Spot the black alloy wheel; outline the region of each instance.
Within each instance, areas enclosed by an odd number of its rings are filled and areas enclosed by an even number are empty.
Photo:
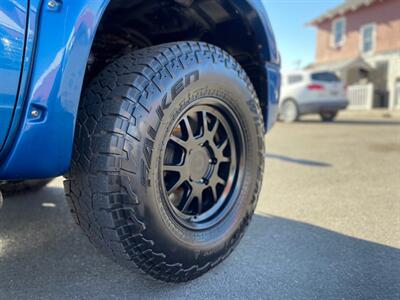
[[[186,110],[176,123],[170,135],[164,155],[164,162],[162,169],[164,188],[168,201],[168,206],[176,220],[188,228],[198,230],[210,227],[223,218],[235,200],[235,189],[237,181],[241,176],[240,172],[243,152],[243,135],[237,124],[237,119],[229,109],[218,99],[208,99],[207,103],[212,103],[224,108],[224,114],[213,105],[196,105]]]

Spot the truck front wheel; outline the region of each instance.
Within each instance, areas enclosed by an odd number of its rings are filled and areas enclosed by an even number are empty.
[[[194,279],[218,264],[228,256],[241,238],[254,212],[262,181],[264,162],[263,120],[257,97],[251,83],[240,65],[224,51],[209,44],[193,42],[179,42],[138,50],[119,58],[104,69],[90,84],[81,101],[76,129],[72,167],[65,182],[66,194],[77,222],[97,248],[126,267],[138,267],[158,280],[178,282]]]

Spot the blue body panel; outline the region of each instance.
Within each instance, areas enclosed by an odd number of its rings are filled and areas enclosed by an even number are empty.
[[[259,53],[261,57],[261,60],[265,62],[265,76],[268,85],[266,99],[261,99],[261,101],[267,101],[267,105],[264,106],[265,127],[266,133],[272,128],[276,121],[279,110],[279,98],[281,78],[280,71],[280,55],[278,51],[276,42],[271,25],[262,1],[258,0],[249,0],[242,3],[242,11],[248,11],[247,18],[251,27],[253,30],[259,45]],[[243,7],[249,5],[250,9]]]
[[[267,73],[267,77],[268,89],[267,87],[268,94],[267,98],[268,104],[266,107],[267,111],[264,115],[268,115],[265,121],[265,128],[267,132],[272,128],[276,121],[279,111],[279,106],[280,90],[281,80],[280,67],[275,64],[267,63],[266,66]]]
[[[49,9],[38,0],[31,0],[30,11],[40,11],[40,20],[35,22],[33,30],[36,36],[36,48],[32,47],[31,51],[35,50],[34,56],[30,61],[35,63],[30,76],[29,90],[26,96],[27,100],[21,113],[20,124],[12,144],[0,168],[0,179],[20,179],[52,177],[63,173],[68,170],[71,157],[75,123],[83,79],[90,49],[99,21],[108,1],[75,1],[67,8]],[[32,110],[37,110],[40,114],[36,117],[30,116]],[[37,19],[39,14],[35,14]]]
[[[20,86],[20,92],[14,100],[15,104],[13,118],[7,139],[0,154],[0,179],[5,180],[43,178],[56,176],[65,173],[70,165],[75,124],[83,80],[92,43],[102,15],[110,0],[103,0],[91,1],[87,0],[59,1],[59,6],[51,9],[40,0],[26,0],[29,4],[24,60],[22,64]],[[260,44],[266,47],[261,48],[261,55],[265,57],[265,72],[269,86],[267,98],[267,129],[271,128],[275,120],[278,105],[277,100],[280,79],[279,70],[279,56],[266,14],[261,14],[261,25],[254,15],[250,15],[260,39]],[[258,0],[248,0],[249,4],[257,9],[260,4]],[[33,116],[31,111],[38,111],[37,115]],[[0,2],[0,11],[5,6]]]
[[[25,40],[25,34],[27,18],[27,0],[20,0],[16,1],[6,1],[1,4],[0,17],[0,151],[3,146],[4,141],[7,135],[11,122],[15,105],[18,95],[19,86]]]

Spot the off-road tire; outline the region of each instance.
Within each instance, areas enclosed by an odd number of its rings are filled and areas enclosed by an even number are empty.
[[[135,51],[116,60],[104,69],[89,85],[81,100],[76,127],[72,165],[64,184],[67,198],[76,221],[94,245],[104,253],[125,267],[139,269],[159,280],[177,282],[189,281],[201,275],[221,262],[230,254],[242,237],[255,209],[261,185],[264,165],[263,121],[256,93],[244,70],[231,56],[219,48],[205,43],[193,42],[180,42],[156,46]],[[176,222],[165,206],[159,180],[160,152],[168,132],[180,113],[189,105],[194,105],[206,97],[218,98],[232,108],[238,116],[244,133],[246,155],[243,167],[243,176],[234,205],[220,222],[204,230],[191,230]],[[198,77],[190,83],[191,74],[195,73]]]

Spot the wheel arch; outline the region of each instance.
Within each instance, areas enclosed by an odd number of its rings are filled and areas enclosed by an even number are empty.
[[[298,101],[293,97],[287,97],[281,100],[281,105],[282,105],[287,101],[293,101],[298,107]]]
[[[200,0],[137,0],[133,1],[113,0],[108,3],[103,14],[93,41],[84,79],[83,90],[88,82],[106,65],[115,58],[133,50],[165,43],[187,40],[205,42],[216,45],[226,51],[238,61],[247,73],[255,89],[260,102],[265,120],[267,120],[268,92],[267,73],[266,64],[279,64],[280,60],[271,27],[262,4],[257,0],[220,1]]]

